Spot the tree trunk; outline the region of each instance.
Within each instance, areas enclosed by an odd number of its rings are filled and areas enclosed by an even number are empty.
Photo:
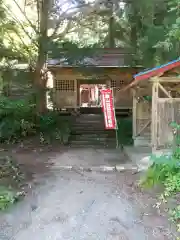
[[[38,56],[36,64],[35,77],[36,105],[38,114],[43,112],[46,111],[46,65],[48,50],[48,26],[49,0],[39,0],[39,5],[40,9],[38,11],[40,15],[39,18],[40,19],[39,26],[39,30],[38,49]]]
[[[114,31],[114,23],[113,8],[113,3],[112,5],[109,12],[110,13],[109,26],[108,32],[109,48],[114,48],[115,46]]]
[[[114,31],[114,18],[112,15],[109,20],[109,46],[110,48],[114,48],[115,46]]]

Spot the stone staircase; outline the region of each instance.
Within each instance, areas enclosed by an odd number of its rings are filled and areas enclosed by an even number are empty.
[[[99,148],[102,147],[115,148],[116,146],[116,135],[115,130],[105,130],[103,114],[81,114],[80,116],[76,117],[73,123],[72,130],[72,132],[70,142],[70,146],[75,147],[95,147]]]

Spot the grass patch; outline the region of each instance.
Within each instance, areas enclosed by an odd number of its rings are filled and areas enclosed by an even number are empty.
[[[6,210],[9,207],[14,204],[18,201],[19,201],[23,194],[22,192],[16,191],[10,188],[4,186],[0,186],[0,211]]]
[[[160,185],[163,187],[163,191],[158,197],[158,201],[156,205],[159,209],[162,203],[167,205],[169,209],[170,220],[176,223],[178,233],[179,231],[180,233],[180,206],[179,197],[178,197],[180,193],[180,148],[176,147],[173,151],[173,153],[168,155],[162,155],[158,157],[156,156],[152,156],[151,161],[152,159],[152,164],[147,171],[146,175],[141,179],[140,184],[143,188],[151,188],[155,186]],[[175,199],[173,206],[169,204],[171,199]]]
[[[16,160],[11,157],[7,156],[4,156],[0,157],[0,209],[1,211],[6,209],[10,206],[17,202],[24,194],[20,189],[20,187],[23,183],[23,181],[25,178],[24,174],[21,172],[20,168],[17,163]]]

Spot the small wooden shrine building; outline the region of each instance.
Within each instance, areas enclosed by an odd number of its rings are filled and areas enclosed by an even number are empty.
[[[133,75],[137,73],[143,67],[132,66],[132,54],[128,51],[124,49],[116,49],[105,48],[103,49],[96,49],[96,53],[91,56],[84,56],[80,63],[74,62],[70,64],[63,59],[48,59],[48,68],[52,73],[54,78],[53,89],[53,103],[56,109],[60,110],[63,109],[67,109],[71,111],[73,109],[77,109],[81,108],[84,103],[85,99],[87,99],[87,106],[98,108],[100,107],[98,104],[98,99],[94,99],[93,95],[98,95],[96,89],[98,86],[99,88],[103,85],[110,87],[114,89],[114,100],[116,109],[132,109],[132,97],[130,89],[123,93],[119,91],[133,80]]]
[[[172,146],[173,140],[173,128],[169,125],[173,122],[180,123],[180,58],[164,65],[142,72],[138,74],[134,75],[134,79],[130,85],[127,88],[131,87],[133,94],[133,136],[135,145],[147,146],[151,146],[153,152],[159,150],[167,149]]]

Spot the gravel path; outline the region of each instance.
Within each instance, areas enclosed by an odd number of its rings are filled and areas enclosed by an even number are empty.
[[[151,208],[155,200],[150,195],[141,193],[136,187],[135,182],[137,176],[127,173],[106,173],[63,171],[57,169],[51,170],[42,177],[37,178],[37,184],[25,199],[14,208],[5,213],[0,215],[0,240],[88,240],[167,240],[175,240],[176,238],[172,234],[166,217],[158,215],[155,209]]]

